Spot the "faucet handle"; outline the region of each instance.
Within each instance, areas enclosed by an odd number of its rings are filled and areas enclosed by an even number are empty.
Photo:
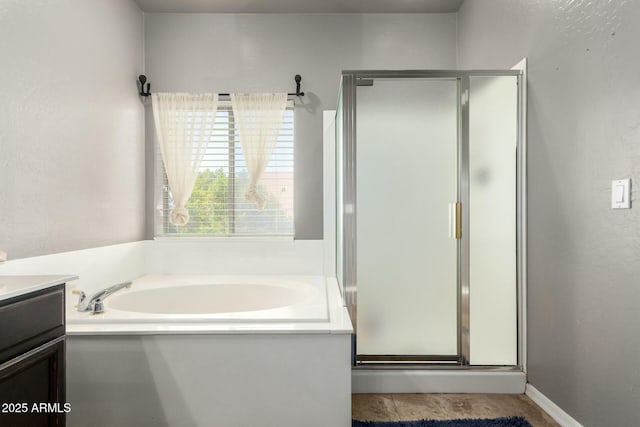
[[[73,291],[72,289],[72,294],[77,295],[79,295],[78,302],[78,304],[76,304],[76,308],[86,297],[86,294],[82,291],[75,289]]]
[[[104,312],[104,304],[102,300],[101,299],[97,299],[94,303],[92,311],[93,314],[99,314]]]

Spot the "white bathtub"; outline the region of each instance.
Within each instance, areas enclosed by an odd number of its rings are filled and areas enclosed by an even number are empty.
[[[328,322],[329,312],[325,279],[321,276],[245,276],[201,275],[147,275],[133,281],[131,287],[120,290],[104,300],[105,312],[98,314],[68,310],[68,324],[131,323],[147,323],[168,324],[186,322],[198,323],[217,322]]]
[[[135,425],[244,427],[251,425],[270,427],[348,427],[351,423],[351,324],[335,279],[318,276],[226,276],[148,275],[135,280],[131,288],[119,291],[105,300],[105,314],[79,313],[70,302],[67,307],[67,400],[72,403],[72,410],[67,417],[67,426],[84,426],[89,418],[96,426]]]

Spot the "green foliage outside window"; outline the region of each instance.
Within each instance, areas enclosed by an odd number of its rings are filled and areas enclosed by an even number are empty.
[[[235,203],[231,200],[229,176],[224,169],[220,168],[215,170],[206,169],[199,172],[191,197],[186,206],[189,212],[190,218],[188,224],[179,227],[168,223],[169,233],[201,235],[258,234],[265,233],[269,234],[286,233],[293,229],[293,219],[287,217],[286,213],[281,208],[277,197],[262,186],[258,185],[258,191],[267,196],[267,201],[263,211],[257,211],[254,202],[246,201],[244,195],[249,182],[246,170],[235,174]],[[279,218],[274,225],[274,217]],[[278,211],[278,215],[273,214]]]

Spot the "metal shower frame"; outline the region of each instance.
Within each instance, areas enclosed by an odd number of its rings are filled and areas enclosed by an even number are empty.
[[[354,368],[392,368],[443,369],[474,369],[511,370],[524,371],[526,367],[526,173],[526,85],[525,72],[520,70],[347,70],[342,72],[340,94],[342,99],[343,137],[343,249],[343,294],[354,328],[352,359]],[[385,363],[358,365],[356,345],[357,327],[356,321],[357,309],[357,202],[357,168],[356,101],[358,81],[363,85],[370,85],[373,79],[399,79],[403,78],[448,78],[458,80],[458,169],[459,173],[458,200],[462,202],[462,236],[458,244],[458,360],[454,366],[449,360],[440,360],[441,364],[433,363],[416,365]],[[517,366],[470,366],[470,322],[469,235],[469,182],[468,169],[462,166],[468,164],[469,148],[469,78],[483,76],[516,76],[518,84],[516,170],[516,232],[517,340]]]

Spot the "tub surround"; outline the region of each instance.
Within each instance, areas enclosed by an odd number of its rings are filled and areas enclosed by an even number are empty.
[[[63,284],[78,279],[78,276],[72,275],[13,275],[11,276],[0,276],[0,301],[19,296],[32,292]]]
[[[323,240],[301,240],[258,238],[233,238],[199,239],[164,238],[145,242],[146,265],[144,273],[165,274],[188,274],[243,275],[247,274],[270,275],[323,275]]]
[[[59,253],[34,257],[18,259],[12,259],[0,264],[0,275],[5,276],[38,275],[56,275],[67,276],[69,272],[78,278],[68,285],[68,292],[77,287],[90,293],[117,283],[145,275],[148,255],[146,241],[134,242]],[[73,299],[67,298],[74,306],[77,302],[77,297],[72,295]]]
[[[89,294],[117,283],[139,278],[147,274],[241,275],[247,273],[265,275],[323,275],[323,240],[312,241],[253,239],[224,240],[218,239],[162,239],[140,241],[20,259],[13,259],[0,264],[0,275],[41,275],[73,273],[79,277],[68,290],[80,289]],[[68,292],[68,301],[71,307],[77,303],[77,297]]]
[[[67,310],[68,400],[74,403],[74,411],[68,415],[68,426],[81,426],[89,419],[101,420],[101,425],[181,425],[208,426],[215,419],[215,425],[234,427],[253,425],[299,427],[302,419],[310,427],[345,426],[350,424],[351,365],[350,360],[352,327],[335,279],[318,276],[218,276],[148,275],[134,281],[130,289],[114,294],[105,300],[105,313],[95,315]],[[125,298],[137,292],[182,286],[187,292],[193,286],[215,287],[216,283],[237,286],[293,286],[318,292],[301,302],[296,300],[289,306],[244,312],[234,303],[236,312],[205,315],[144,313],[112,308],[118,297]],[[320,318],[317,317],[319,305],[323,305]],[[128,408],[127,411],[116,411],[112,408]]]
[[[73,404],[73,411],[67,415],[67,426],[84,426],[89,418],[99,425],[210,425],[210,419],[223,426],[271,425],[298,427],[301,419],[309,420],[308,427],[342,426],[350,423],[351,366],[350,361],[352,328],[335,278],[324,278],[323,241],[213,240],[164,240],[136,242],[11,261],[0,265],[0,274],[9,275],[75,272],[80,278],[67,285],[66,312],[67,400]],[[290,281],[314,279],[322,291],[324,308],[321,317],[314,314],[306,319],[268,319],[262,314],[282,308],[266,309],[257,319],[201,319],[196,322],[181,321],[102,320],[113,314],[109,304],[119,294],[141,290],[143,282],[152,287],[153,277],[215,276],[246,277],[247,270],[272,282],[284,278]],[[78,297],[70,292],[75,289],[82,290],[89,295],[108,286],[133,279],[133,287],[115,293],[105,299],[105,316],[78,312],[75,307]],[[76,276],[59,275],[60,282]],[[194,284],[184,283],[186,290]]]
[[[212,426],[236,427],[259,426],[300,427],[302,422],[306,427],[350,426],[351,404],[351,374],[350,358],[351,338],[349,334],[318,333],[298,334],[269,333],[247,334],[179,334],[72,336],[67,337],[68,401],[73,402],[73,411],[67,416],[67,427],[86,426],[89,419],[96,426]]]

